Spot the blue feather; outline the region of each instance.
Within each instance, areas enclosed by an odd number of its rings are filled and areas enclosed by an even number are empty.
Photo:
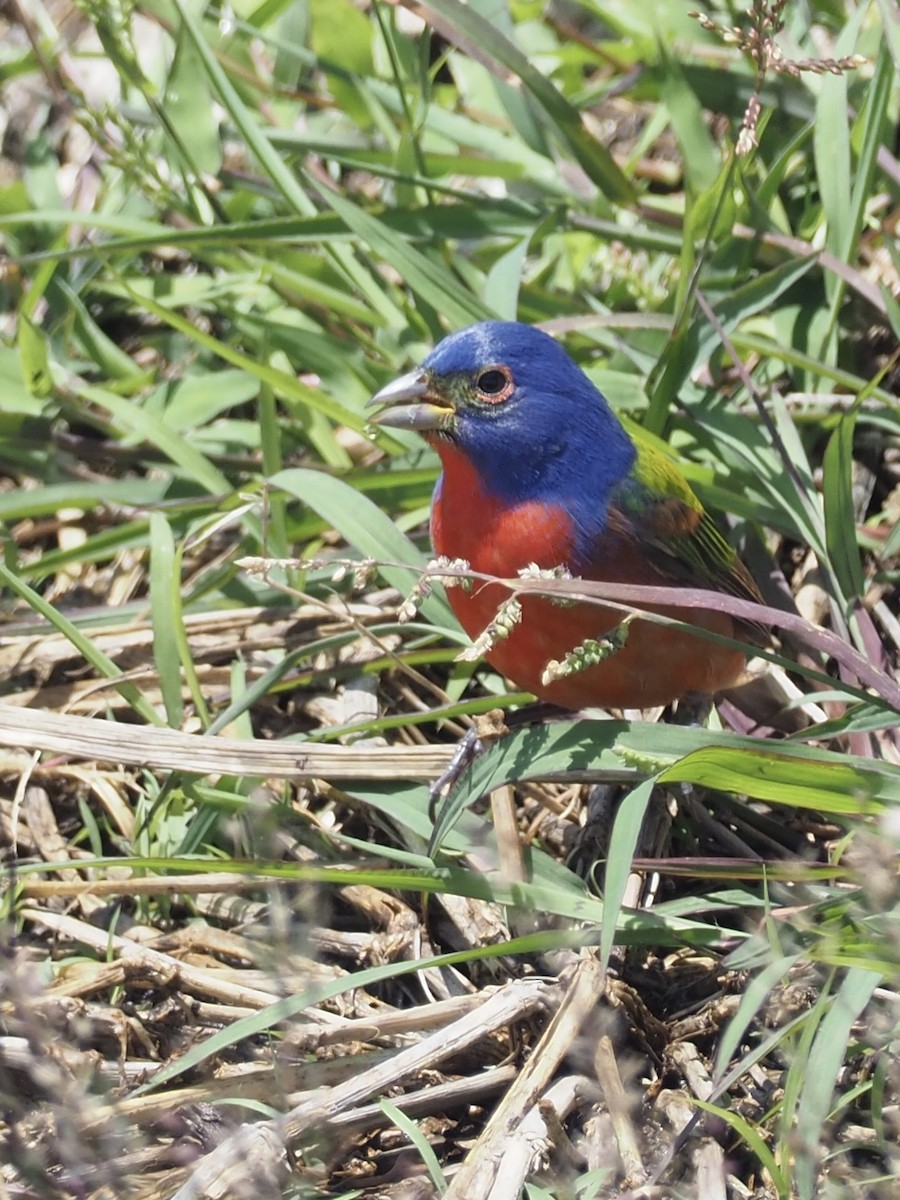
[[[600,392],[552,336],[524,323],[491,321],[473,325],[443,339],[423,364],[423,369],[442,389],[460,399],[451,436],[496,496],[511,505],[537,500],[563,507],[575,526],[577,557],[586,556],[606,525],[607,508],[612,494],[632,470],[636,457],[636,447]],[[512,374],[513,392],[502,404],[486,405],[467,401],[479,372],[502,365]]]

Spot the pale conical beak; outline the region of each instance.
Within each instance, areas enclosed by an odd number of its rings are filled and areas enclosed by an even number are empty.
[[[422,371],[415,370],[393,381],[380,390],[368,403],[366,407],[380,407],[381,411],[376,412],[370,419],[373,424],[391,427],[421,431],[445,431],[452,427],[455,417],[455,411],[451,404],[438,395]]]

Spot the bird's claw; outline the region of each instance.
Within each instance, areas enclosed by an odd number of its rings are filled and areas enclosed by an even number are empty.
[[[475,760],[483,754],[491,742],[502,736],[508,731],[502,710],[495,709],[474,719],[473,724],[457,744],[448,766],[429,788],[429,817],[433,822],[439,804],[456,786]]]
[[[429,817],[434,822],[438,805],[443,798],[454,788],[471,765],[484,752],[485,746],[473,725],[457,743],[448,766],[436,780],[429,786]]]

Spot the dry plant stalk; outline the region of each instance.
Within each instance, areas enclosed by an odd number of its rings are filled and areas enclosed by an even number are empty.
[[[758,144],[757,131],[762,109],[760,91],[769,71],[796,78],[803,72],[818,74],[840,74],[857,68],[867,61],[863,56],[854,55],[837,58],[814,58],[796,59],[786,58],[775,40],[784,27],[784,11],[788,0],[753,0],[747,11],[748,23],[743,26],[726,26],[718,23],[705,14],[694,11],[689,14],[699,22],[703,28],[718,35],[726,43],[735,45],[756,64],[757,74],[756,87],[745,109],[736,144],[736,154],[744,157]]]

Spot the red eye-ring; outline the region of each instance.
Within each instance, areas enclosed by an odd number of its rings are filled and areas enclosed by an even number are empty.
[[[499,404],[508,399],[513,390],[513,381],[507,368],[501,367],[490,367],[480,373],[475,380],[475,387],[483,401],[494,404]]]

